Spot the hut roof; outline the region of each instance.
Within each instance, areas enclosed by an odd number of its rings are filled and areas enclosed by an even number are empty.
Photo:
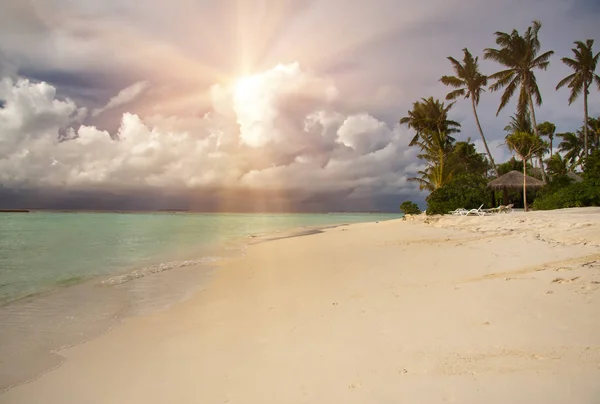
[[[502,189],[506,188],[511,189],[523,189],[523,173],[518,171],[513,170],[507,173],[488,183],[488,187],[495,189]],[[538,188],[544,185],[543,181],[542,181],[530,176],[527,176],[527,188]]]
[[[567,171],[567,176],[573,180],[573,181],[578,183],[583,181],[583,178],[577,174],[571,171],[569,171],[568,173]]]

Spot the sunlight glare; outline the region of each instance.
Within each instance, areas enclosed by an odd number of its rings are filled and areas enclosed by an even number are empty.
[[[250,75],[239,78],[235,83],[234,88],[234,97],[237,102],[244,102],[251,101],[252,98],[256,96],[260,89],[260,78],[254,74],[254,76]]]

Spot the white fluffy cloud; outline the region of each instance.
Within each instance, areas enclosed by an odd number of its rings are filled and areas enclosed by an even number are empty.
[[[78,124],[87,112],[72,101],[57,99],[54,87],[44,83],[5,79],[0,84],[0,96],[6,103],[0,110],[0,182],[6,187],[57,187],[64,189],[122,190],[158,187],[171,190],[210,189],[234,189],[299,191],[305,199],[329,192],[340,192],[359,198],[375,194],[396,194],[407,187],[405,170],[414,159],[414,152],[406,149],[408,135],[397,127],[391,128],[367,113],[345,114],[337,108],[338,91],[330,80],[305,72],[296,63],[278,66],[259,74],[244,78],[231,87],[213,86],[213,110],[201,117],[152,116],[144,117],[129,113],[123,114],[119,130],[112,134],[94,127]],[[135,88],[130,87],[112,99],[105,108],[113,107],[132,99],[143,91],[146,85],[138,83]]]

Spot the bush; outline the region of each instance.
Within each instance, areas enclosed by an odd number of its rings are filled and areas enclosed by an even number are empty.
[[[465,208],[467,209],[476,208],[492,199],[490,191],[487,187],[487,179],[477,174],[465,174],[456,177],[446,185],[432,192],[427,198],[427,215],[438,214],[445,214],[458,208]]]
[[[590,185],[589,183],[584,181],[579,183],[574,183],[558,190],[553,193],[546,194],[536,199],[533,204],[533,208],[536,210],[549,210],[575,207],[596,206],[600,206],[600,187]]]
[[[543,198],[555,193],[566,187],[570,186],[573,182],[573,179],[566,175],[559,174],[557,175],[553,175],[551,179],[548,183],[538,190],[536,190],[536,198]]]
[[[419,208],[414,202],[410,201],[405,201],[400,205],[400,209],[405,215],[412,214],[419,214],[422,212]]]
[[[600,186],[600,150],[597,150],[592,153],[588,157],[585,162],[584,175],[583,173],[584,180],[592,185]]]
[[[533,208],[537,210],[546,210],[576,207],[595,206],[600,206],[600,151],[594,151],[587,159],[582,182],[576,183],[566,184],[564,178],[559,177],[546,186],[542,191],[539,197],[533,202]]]

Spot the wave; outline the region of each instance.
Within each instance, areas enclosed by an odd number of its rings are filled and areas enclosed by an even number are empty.
[[[111,277],[100,282],[101,285],[108,286],[118,285],[153,274],[173,269],[204,264],[208,264],[224,260],[224,257],[206,257],[194,260],[176,261],[166,263],[162,263],[141,268],[128,273]]]

